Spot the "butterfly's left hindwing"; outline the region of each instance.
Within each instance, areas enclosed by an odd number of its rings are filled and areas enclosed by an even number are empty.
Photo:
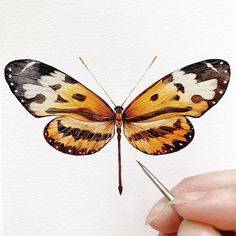
[[[5,76],[11,90],[23,106],[34,116],[39,117],[54,115],[63,115],[76,114],[79,119],[85,121],[105,121],[114,119],[114,112],[105,101],[83,85],[69,76],[55,68],[41,62],[33,60],[26,59],[24,60],[18,60],[10,62],[5,69]]]
[[[44,136],[47,142],[53,147],[59,151],[67,154],[76,155],[85,155],[92,154],[99,151],[102,148],[111,140],[114,135],[114,121],[96,122],[88,122],[80,121],[75,115],[70,117],[58,117],[53,120],[45,127],[44,132]]]

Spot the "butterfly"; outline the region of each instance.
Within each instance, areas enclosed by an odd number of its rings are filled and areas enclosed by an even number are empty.
[[[53,67],[38,61],[29,59],[11,61],[5,68],[5,78],[12,92],[29,113],[36,117],[57,116],[44,127],[44,136],[46,140],[52,147],[61,152],[72,155],[89,155],[97,152],[109,142],[117,131],[118,149],[118,162],[119,184],[118,189],[121,195],[123,189],[121,175],[121,137],[122,127],[125,136],[132,146],[144,153],[152,155],[160,155],[172,153],[181,150],[191,142],[194,136],[194,128],[187,117],[200,117],[220,100],[227,88],[230,77],[230,67],[226,61],[219,59],[210,59],[192,64],[167,75],[150,86],[134,99],[124,110],[122,106],[116,106],[113,110],[104,100],[82,84],[63,72]]]

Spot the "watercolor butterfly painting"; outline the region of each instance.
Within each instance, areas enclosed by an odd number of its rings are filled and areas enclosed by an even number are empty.
[[[25,59],[10,62],[5,69],[5,77],[12,92],[29,113],[36,117],[57,116],[46,125],[44,132],[44,136],[46,140],[52,147],[61,152],[72,155],[89,155],[97,152],[109,142],[117,131],[118,147],[118,162],[119,184],[118,188],[121,195],[123,189],[121,175],[121,148],[120,144],[122,127],[125,136],[132,146],[144,153],[151,155],[161,155],[175,152],[187,146],[192,140],[194,136],[194,129],[187,117],[200,117],[220,100],[227,88],[230,77],[230,67],[226,61],[219,59],[210,59],[189,65],[170,74],[157,81],[134,99],[124,110],[122,106],[115,106],[114,110],[101,98],[92,91],[68,75],[53,67],[35,60]]]

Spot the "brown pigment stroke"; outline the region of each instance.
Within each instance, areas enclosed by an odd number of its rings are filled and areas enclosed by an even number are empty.
[[[156,138],[163,137],[167,134],[172,133],[173,135],[174,131],[178,130],[178,128],[177,127],[161,126],[158,128],[151,128],[147,130],[138,132],[133,134],[128,138],[130,142],[131,141],[137,141],[142,139],[149,140],[149,138]]]
[[[168,107],[161,109],[147,114],[135,117],[136,118],[129,119],[123,118],[129,122],[135,122],[142,121],[153,118],[154,117],[165,114],[170,113],[180,113],[187,112],[192,110],[192,107],[179,108],[177,107]]]
[[[99,115],[94,112],[91,109],[85,108],[66,109],[50,108],[49,108],[49,109],[45,111],[49,114],[53,114],[52,115],[60,113],[68,113],[77,114],[83,116],[88,119],[92,121],[108,121],[112,120],[112,119]]]
[[[64,135],[62,136],[69,136],[71,135],[74,139],[76,141],[80,139],[84,140],[93,141],[97,141],[95,142],[102,141],[106,140],[110,138],[111,138],[112,134],[110,133],[103,133],[105,134],[98,133],[94,133],[88,130],[83,130],[79,128],[77,128],[67,127],[62,124],[61,121],[58,121],[58,131]]]

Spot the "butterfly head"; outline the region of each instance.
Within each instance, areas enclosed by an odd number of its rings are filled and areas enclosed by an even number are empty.
[[[114,109],[116,113],[122,113],[123,109],[124,110],[122,106],[116,106]]]

